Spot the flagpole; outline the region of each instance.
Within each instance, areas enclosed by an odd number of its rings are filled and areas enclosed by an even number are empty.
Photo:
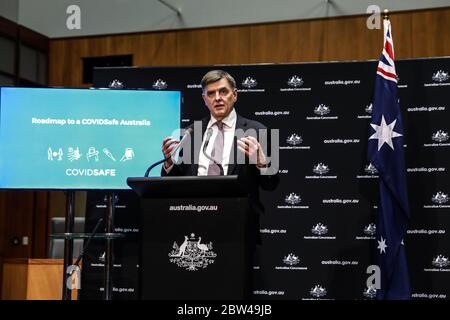
[[[385,20],[389,20],[389,11],[388,9],[384,9],[383,12],[383,19]]]

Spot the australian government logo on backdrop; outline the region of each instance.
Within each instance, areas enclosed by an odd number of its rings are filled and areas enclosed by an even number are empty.
[[[376,290],[375,286],[372,285],[368,287],[363,291],[363,296],[368,299],[374,299],[376,297],[376,293],[377,289]]]
[[[442,191],[437,191],[436,193],[432,195],[431,200],[432,204],[427,204],[423,205],[423,208],[428,209],[433,209],[450,208],[450,205],[448,204],[449,200],[449,198],[448,194]]]
[[[444,256],[440,254],[433,258],[432,265],[440,268],[447,267],[450,265],[450,261],[449,261],[448,257]]]
[[[167,82],[162,79],[159,78],[153,83],[152,88],[156,90],[162,90],[167,89],[168,85]]]
[[[373,110],[373,104],[371,103],[365,106],[364,107],[365,114],[358,114],[357,117],[359,119],[371,119]]]
[[[359,174],[355,177],[358,179],[376,179],[380,176],[378,176],[378,171],[374,165],[370,162],[364,168],[364,174]]]
[[[437,130],[431,134],[431,139],[432,143],[424,143],[424,147],[445,147],[450,146],[450,142],[446,142],[449,140],[449,136],[448,132],[441,129],[440,129],[438,130]]]
[[[327,298],[325,298],[328,293],[326,287],[325,287],[320,284],[315,284],[309,291],[309,297],[305,298],[302,298],[302,300],[324,300]],[[331,299],[326,299],[329,300]]]
[[[112,80],[109,84],[108,87],[112,89],[123,89],[124,87],[124,86],[123,82],[117,79]]]
[[[436,71],[432,74],[431,79],[434,82],[428,83],[424,83],[424,87],[435,87],[446,86],[450,86],[450,81],[449,83],[450,76],[448,72],[441,69]]]
[[[304,82],[303,78],[297,75],[293,75],[286,81],[287,87],[280,88],[280,92],[288,92],[297,91],[295,92],[302,91],[311,91],[311,87],[304,87]]]
[[[195,271],[206,268],[206,267],[214,262],[217,255],[213,250],[213,244],[211,241],[208,243],[202,243],[202,237],[196,237],[195,233],[191,233],[190,236],[185,235],[184,240],[180,245],[175,241],[173,245],[173,250],[168,254],[170,262],[174,263],[181,268],[191,271]]]
[[[256,79],[251,76],[247,76],[241,83],[241,87],[242,85],[243,89],[238,89],[238,92],[265,92],[265,89],[263,88],[256,88],[258,87],[258,83]]]
[[[364,235],[355,236],[355,239],[358,240],[375,240],[376,228],[376,224],[374,223],[370,223],[363,228],[363,233]]]
[[[450,272],[450,262],[447,256],[441,254],[437,254],[437,255],[433,257],[431,261],[431,266],[432,264],[433,268],[424,268],[425,273],[426,272]]]
[[[325,288],[320,285],[317,285],[312,288],[311,287],[310,294],[312,296],[318,298],[326,296],[327,292],[326,288]]]
[[[291,205],[295,205],[300,203],[301,201],[302,200],[300,196],[294,193],[291,193],[285,198],[285,202]]]
[[[329,230],[327,225],[323,224],[319,222],[319,223],[316,224],[312,226],[311,231],[312,235],[302,237],[306,240],[335,240],[337,236],[328,235]]]
[[[284,201],[285,205],[278,205],[277,208],[280,209],[309,209],[309,205],[301,205],[302,201],[302,197],[294,192],[292,192],[285,196]]]
[[[283,265],[277,265],[273,268],[276,270],[289,270],[304,271],[308,270],[308,267],[304,266],[301,265],[301,262],[299,257],[291,252],[283,257],[282,259]]]
[[[313,108],[313,112],[316,116],[308,116],[307,115],[306,120],[337,120],[339,116],[334,116],[330,113],[332,112],[331,107],[324,104],[319,104],[318,106]]]
[[[329,114],[331,112],[331,108],[330,107],[323,104],[321,104],[315,108],[314,109],[314,113],[318,115],[323,116]]]
[[[329,175],[330,170],[331,170],[329,166],[323,162],[318,162],[317,164],[313,166],[312,171],[314,175],[307,175],[306,174],[305,179],[337,179],[337,175]]]
[[[432,134],[432,140],[439,143],[447,141],[449,138],[449,134],[446,132],[442,130],[437,130],[436,132]]]
[[[309,150],[311,147],[308,145],[303,145],[303,137],[297,133],[293,133],[287,136],[285,141],[286,145],[280,145],[279,149],[282,150],[297,150],[302,149]]]

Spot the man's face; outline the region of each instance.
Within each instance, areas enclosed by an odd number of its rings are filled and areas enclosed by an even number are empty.
[[[208,84],[204,89],[202,95],[206,105],[210,111],[210,112],[217,120],[221,120],[227,116],[233,109],[234,104],[237,99],[237,90],[232,88],[228,82],[227,78],[223,78],[218,81]]]

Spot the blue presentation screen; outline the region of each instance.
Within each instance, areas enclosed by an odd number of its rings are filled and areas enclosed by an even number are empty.
[[[163,139],[168,136],[174,136],[180,126],[181,93],[176,91],[120,90],[31,88],[0,87],[0,189],[129,189],[126,183],[127,177],[143,176],[148,166],[162,158],[161,145]],[[156,167],[149,175],[160,176],[160,167]]]

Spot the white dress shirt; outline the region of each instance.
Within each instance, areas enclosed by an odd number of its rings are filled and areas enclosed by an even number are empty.
[[[222,158],[222,164],[224,175],[227,175],[230,155],[233,144],[234,136],[235,132],[237,115],[233,107],[233,109],[229,115],[222,120],[223,125],[224,137],[224,144]],[[208,172],[208,168],[211,161],[204,155],[202,151],[208,129],[212,128],[213,132],[208,145],[205,151],[208,155],[211,155],[214,146],[214,142],[218,132],[218,127],[214,124],[218,121],[211,114],[211,117],[203,136],[203,139],[199,155],[199,162],[197,174],[199,176],[206,176]]]
[[[222,164],[224,175],[227,175],[228,169],[229,159],[233,143],[237,116],[234,108],[227,117],[222,120],[224,133],[224,144],[223,151]],[[211,155],[214,146],[214,142],[218,132],[218,127],[214,124],[218,121],[211,115],[210,120],[204,133],[199,155],[199,162],[197,174],[199,176],[206,176],[207,174],[210,161],[203,153],[202,151],[208,129],[212,127],[213,133],[210,139],[208,146],[205,151],[209,155]],[[164,169],[168,174],[172,169],[174,165],[173,163],[167,170],[163,164]]]

